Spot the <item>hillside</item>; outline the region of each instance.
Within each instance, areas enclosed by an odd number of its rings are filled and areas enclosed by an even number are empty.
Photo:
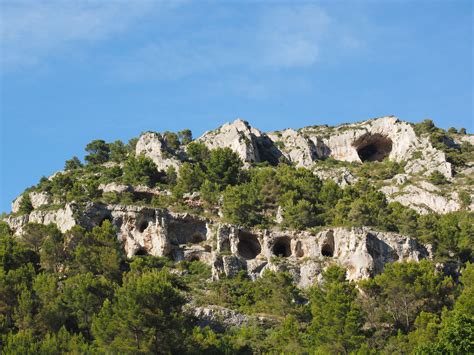
[[[188,129],[178,132],[145,132],[128,142],[95,140],[88,144],[84,163],[75,156],[66,162],[64,170],[43,178],[13,201],[11,214],[2,215],[1,230],[0,317],[1,343],[6,353],[104,352],[121,353],[250,353],[273,352],[304,353],[394,352],[468,352],[474,350],[473,276],[474,244],[474,137],[461,129],[439,130],[429,119],[414,125],[391,116],[337,126],[315,126],[264,133],[240,118],[194,139]]]

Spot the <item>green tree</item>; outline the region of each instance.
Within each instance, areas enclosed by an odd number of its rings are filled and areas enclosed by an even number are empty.
[[[409,262],[386,264],[383,273],[360,283],[365,299],[364,303],[367,313],[371,315],[370,321],[377,330],[383,329],[395,331],[400,330],[406,333],[412,330],[415,319],[421,311],[435,313],[440,311],[443,306],[448,306],[452,304],[453,282],[450,278],[438,273],[431,262],[424,260],[418,263]]]
[[[163,133],[163,137],[165,141],[167,146],[172,149],[178,149],[180,145],[180,141],[178,136],[176,133],[167,131]]]
[[[112,302],[106,300],[99,314],[94,318],[92,328],[97,344],[102,351],[117,353],[166,353],[182,351],[185,345],[185,336],[186,326],[180,312],[185,300],[170,281],[170,277],[166,271],[157,271],[153,270],[139,274],[131,273],[125,278],[124,285],[118,289]]]
[[[18,268],[29,263],[36,265],[39,261],[38,255],[31,249],[27,247],[27,245],[23,243],[17,238],[12,236],[11,234],[4,230],[0,232],[0,266],[3,271],[6,272],[17,269]],[[7,223],[4,222],[0,222],[2,226]]]
[[[94,140],[86,145],[85,149],[88,154],[85,156],[85,160],[90,164],[102,164],[108,161],[109,157],[110,149],[108,144],[103,140]]]
[[[130,156],[125,163],[123,169],[123,182],[134,185],[146,185],[151,187],[161,180],[161,175],[158,171],[156,164],[149,158],[143,155],[137,156]]]
[[[350,353],[358,348],[365,338],[362,328],[364,324],[364,318],[362,310],[356,301],[357,296],[357,292],[354,284],[346,280],[345,275],[345,270],[337,266],[330,266],[323,274],[323,283],[319,286],[314,286],[311,290],[310,296],[312,320],[309,331],[309,342],[316,352],[337,354],[338,353]]]
[[[173,166],[169,166],[166,171],[166,183],[171,186],[172,186],[176,185],[178,177],[178,175],[175,167]]]
[[[229,185],[234,185],[239,182],[240,172],[243,164],[239,156],[229,148],[218,148],[210,151],[209,159],[205,161],[206,172],[206,176],[210,181],[218,184],[223,188]]]
[[[36,223],[28,223],[24,228],[23,234],[21,236],[21,240],[32,249],[35,253],[39,253],[41,247],[44,241],[47,237],[52,235],[56,236],[61,234],[56,225],[51,224],[47,225]]]
[[[122,262],[125,258],[123,248],[117,238],[115,230],[110,221],[104,220],[101,226],[94,227],[90,233],[79,229],[75,229],[75,239],[73,243],[70,247],[70,253],[72,257],[70,261],[70,271],[75,274],[91,272],[94,275],[102,275],[111,280],[118,281],[121,279],[121,268]]]
[[[69,160],[66,160],[64,169],[67,171],[71,171],[76,170],[82,167],[83,166],[81,162],[78,157],[75,156]]]
[[[178,177],[176,185],[173,190],[173,194],[180,199],[184,193],[188,192],[199,191],[204,180],[205,175],[201,168],[198,164],[192,164],[185,161],[180,168]]]
[[[123,161],[127,158],[128,150],[127,148],[121,140],[117,140],[112,143],[109,144],[110,154],[110,160],[114,161],[119,163]]]
[[[67,257],[64,244],[64,239],[62,233],[58,230],[51,233],[49,233],[44,239],[41,246],[40,255],[41,265],[43,269],[51,272],[56,273],[60,271],[64,265]]]
[[[248,183],[235,186],[228,186],[223,195],[223,208],[222,208],[224,216],[229,222],[247,226],[253,226],[262,222],[263,220],[261,213],[261,202],[258,196],[258,191],[253,184]]]
[[[69,312],[70,318],[68,321],[69,325],[89,338],[91,337],[90,330],[93,318],[100,310],[105,299],[112,299],[116,285],[114,283],[102,276],[95,276],[89,272],[76,275],[66,279],[62,286],[62,300]]]
[[[209,158],[210,152],[210,151],[204,143],[194,141],[194,142],[189,143],[186,148],[186,151],[188,158],[195,162],[201,162],[201,163],[205,161]]]
[[[33,207],[31,199],[28,192],[27,194],[27,192],[22,195],[19,206],[19,213],[24,214],[29,214],[33,209]]]
[[[318,224],[318,220],[317,211],[314,205],[308,201],[304,199],[296,201],[296,203],[291,200],[285,205],[283,207],[283,225],[296,229],[300,229],[300,230],[314,226]]]
[[[192,142],[193,139],[191,130],[189,129],[185,129],[178,132],[178,136],[181,144],[184,145],[186,145]]]

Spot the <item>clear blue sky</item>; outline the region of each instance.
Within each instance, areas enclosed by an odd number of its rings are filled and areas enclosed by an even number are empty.
[[[65,160],[75,155],[82,158],[84,145],[95,138],[128,140],[146,130],[177,130],[191,128],[195,136],[239,116],[261,129],[270,130],[325,123],[334,124],[393,114],[403,119],[416,122],[428,117],[441,127],[464,127],[473,132],[473,1],[340,1],[312,2],[238,1],[221,3],[210,1],[10,1],[0,0],[1,51],[0,55],[1,109],[1,171],[0,211],[10,211],[10,201],[28,186],[62,168]]]

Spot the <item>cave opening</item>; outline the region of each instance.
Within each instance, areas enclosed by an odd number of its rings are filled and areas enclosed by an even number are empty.
[[[148,229],[149,223],[148,221],[144,221],[140,224],[139,228],[139,232],[142,233],[144,232],[147,227]]]
[[[196,232],[191,237],[191,238],[190,242],[194,244],[200,243],[205,240],[204,236],[200,233]]]
[[[392,140],[389,138],[380,134],[369,134],[361,137],[353,144],[356,149],[359,157],[362,162],[371,161],[381,161],[385,159],[390,153],[392,149]]]
[[[189,244],[187,243],[195,244],[200,243],[206,240],[207,231],[206,222],[198,220],[182,220],[177,220],[171,221],[167,228],[168,235],[171,240],[175,243],[179,245]]]
[[[297,241],[295,248],[295,256],[299,258],[304,256],[304,253],[302,243],[301,241]]]
[[[256,235],[247,232],[239,231],[238,237],[239,241],[237,246],[238,252],[240,256],[247,260],[253,259],[261,253],[261,246]]]
[[[326,243],[322,246],[321,253],[322,255],[326,257],[333,257],[334,253],[334,248],[331,244],[327,243]]]
[[[290,238],[286,237],[281,237],[276,240],[276,241],[272,249],[272,251],[275,256],[282,257],[287,257],[291,256],[291,242]]]
[[[100,221],[99,225],[102,226],[103,224],[106,220],[110,222],[112,224],[113,224],[113,220],[112,216],[108,215],[106,216],[104,216]]]
[[[149,255],[147,251],[146,252],[145,248],[141,247],[135,251],[134,255],[137,256],[145,256]]]

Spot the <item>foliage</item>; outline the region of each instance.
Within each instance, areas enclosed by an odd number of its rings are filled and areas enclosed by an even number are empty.
[[[158,172],[156,164],[149,158],[143,155],[136,156],[130,156],[125,162],[123,169],[123,182],[134,185],[144,185],[152,187],[161,180],[161,174]]]
[[[29,214],[33,209],[33,207],[31,199],[29,195],[29,193],[24,193],[21,198],[19,206],[19,213],[24,214]]]
[[[444,185],[448,183],[449,182],[445,176],[440,172],[436,170],[429,176],[428,180],[433,184],[436,185]]]
[[[108,144],[103,140],[94,140],[88,144],[85,149],[88,154],[85,156],[85,160],[90,164],[101,164],[107,162],[109,158],[110,149]]]
[[[314,286],[310,293],[312,321],[309,330],[309,336],[308,340],[311,346],[315,348],[316,352],[325,353],[348,353],[357,349],[361,344],[365,337],[362,329],[364,324],[364,316],[360,305],[356,302],[357,292],[354,285],[346,280],[345,275],[345,270],[336,266],[331,266],[323,274],[323,282],[320,287]]]
[[[81,162],[78,157],[75,156],[69,160],[66,160],[64,169],[67,171],[72,171],[80,168],[83,166]]]
[[[123,142],[119,140],[117,140],[112,143],[109,144],[110,154],[110,160],[119,163],[125,160],[129,151]]]
[[[126,277],[123,286],[118,289],[112,301],[106,300],[100,312],[93,320],[92,330],[98,346],[103,351],[110,351],[116,353],[143,352],[148,353],[168,353],[172,351],[176,352],[183,348],[183,333],[186,329],[180,310],[185,300],[169,280],[169,275],[164,271],[147,271],[139,275],[132,273]]]
[[[178,137],[181,145],[186,145],[192,142],[193,139],[191,130],[189,129],[185,129],[178,132]]]

